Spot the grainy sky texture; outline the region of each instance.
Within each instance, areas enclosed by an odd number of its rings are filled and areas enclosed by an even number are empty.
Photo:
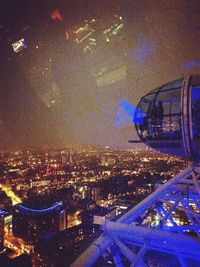
[[[33,147],[37,148],[48,147],[62,147],[73,144],[86,144],[117,147],[133,147],[127,141],[136,137],[132,119],[134,108],[142,96],[158,86],[180,77],[187,72],[196,73],[200,71],[200,0],[170,0],[106,1],[102,0],[84,1],[9,1],[0,1],[1,18],[0,25],[0,134],[2,148]],[[98,48],[92,55],[82,53],[80,47],[74,45],[70,36],[69,40],[65,40],[65,29],[71,34],[73,28],[83,25],[84,21],[94,19],[100,23],[94,27],[96,36],[102,31],[102,21],[109,26],[116,14],[122,17],[123,33],[107,46]],[[23,51],[15,54],[12,50],[11,44],[24,37],[28,47]],[[53,21],[50,17],[51,12],[57,8],[63,17],[63,21]],[[103,84],[99,85],[93,73],[104,72],[103,79]],[[111,69],[117,70],[113,75]]]

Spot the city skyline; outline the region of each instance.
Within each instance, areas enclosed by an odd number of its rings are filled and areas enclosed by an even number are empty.
[[[199,49],[200,33],[200,0],[194,0],[148,0],[133,1],[129,0],[0,0],[0,266],[51,267],[71,266],[76,267],[134,266],[193,267],[200,266],[200,232],[200,170],[199,166],[200,156],[200,53]]]
[[[108,148],[103,149],[90,147],[86,148],[71,148],[59,150],[28,150],[8,152],[0,152],[1,167],[0,172],[0,191],[1,205],[0,209],[5,211],[3,217],[3,232],[4,246],[11,250],[11,258],[17,257],[25,253],[31,257],[33,267],[52,265],[57,267],[59,263],[68,266],[90,242],[99,236],[101,232],[98,224],[104,216],[111,220],[123,214],[132,206],[139,202],[152,192],[157,185],[167,181],[186,166],[185,160],[156,152],[149,149],[115,150]],[[158,218],[154,215],[147,220],[151,225],[158,223]],[[55,214],[54,209],[64,207],[64,213]],[[58,216],[60,223],[60,231],[58,231]],[[56,258],[51,255],[60,255]]]

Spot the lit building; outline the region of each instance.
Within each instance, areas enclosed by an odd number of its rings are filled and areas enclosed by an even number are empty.
[[[100,189],[99,187],[93,187],[92,190],[92,200],[94,200],[96,202],[100,200],[101,199],[100,192],[101,194]]]
[[[66,225],[66,218],[63,201],[61,201],[54,204],[44,201],[39,201],[35,200],[26,202],[21,205],[16,205],[13,211],[13,234],[17,237],[19,237],[31,243],[37,242],[41,237],[52,233],[61,230],[65,229]]]
[[[61,162],[62,164],[66,164],[68,162],[67,159],[67,155],[65,154],[61,154]]]
[[[60,213],[60,221],[59,219],[60,223],[59,226],[59,230],[65,230],[67,225],[66,221],[67,223],[67,218],[66,211],[63,209]]]

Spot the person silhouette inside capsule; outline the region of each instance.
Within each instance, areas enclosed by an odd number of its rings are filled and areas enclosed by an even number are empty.
[[[163,134],[163,123],[164,111],[162,101],[158,101],[157,114],[157,120],[156,124],[157,128],[157,135],[160,136]]]
[[[156,103],[153,105],[153,106],[151,114],[151,125],[150,130],[151,128],[150,133],[151,137],[154,138],[157,136],[157,123],[158,107]]]

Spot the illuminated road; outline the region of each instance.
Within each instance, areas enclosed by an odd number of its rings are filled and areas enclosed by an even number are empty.
[[[0,183],[0,187],[6,194],[6,195],[12,199],[12,205],[14,205],[18,204],[22,202],[20,198],[12,191],[11,187],[1,184]]]
[[[30,245],[20,238],[16,238],[12,233],[7,233],[6,235],[5,233],[5,238],[4,242],[5,246],[13,250],[14,252],[11,256],[12,258],[16,258],[15,257],[23,254],[24,253],[30,254],[33,250],[33,246]]]

